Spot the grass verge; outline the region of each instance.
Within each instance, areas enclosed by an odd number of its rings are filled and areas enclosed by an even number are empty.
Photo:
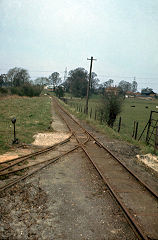
[[[1,154],[9,150],[12,146],[12,141],[14,137],[13,132],[13,125],[11,119],[15,117],[16,119],[16,136],[19,140],[20,143],[24,143],[29,144],[33,141],[33,136],[39,132],[52,131],[51,127],[51,101],[49,97],[35,97],[31,98],[27,97],[19,97],[16,96],[12,97],[8,97],[0,99],[0,154]]]
[[[98,130],[103,133],[109,138],[114,139],[116,139],[127,142],[138,147],[141,151],[142,154],[150,153],[158,155],[158,150],[155,154],[154,148],[148,145],[143,141],[142,142],[140,141],[134,140],[131,136],[129,128],[130,125],[131,127],[131,122],[127,122],[126,124],[126,128],[127,130],[122,133],[118,133],[115,128],[115,130],[109,127],[105,124],[101,124],[98,120],[95,120],[88,115],[88,116],[83,113],[76,110],[76,106],[74,105],[70,105],[63,103],[65,102],[60,101],[63,106],[72,114],[79,119],[83,120],[87,123],[89,124],[97,130]],[[90,107],[98,104],[98,98],[96,102],[95,103],[93,99],[90,103]],[[129,102],[128,100],[127,102],[128,106],[130,107],[130,106],[133,102],[134,101]],[[142,120],[143,121],[146,115],[145,116],[146,112],[142,118],[142,114],[141,116]],[[156,104],[154,101],[153,105],[155,106]],[[131,119],[129,115],[129,121],[131,121]],[[141,107],[139,107],[138,112],[140,108]],[[145,105],[146,101],[144,104]],[[135,114],[134,116],[136,116]],[[144,112],[144,109],[143,110]],[[129,111],[130,113],[130,110]]]

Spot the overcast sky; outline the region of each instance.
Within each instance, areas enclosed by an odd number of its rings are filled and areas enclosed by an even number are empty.
[[[49,76],[52,72],[56,71],[60,73],[62,77],[66,66],[68,71],[79,67],[83,67],[89,71],[89,66],[90,62],[86,60],[92,56],[98,60],[93,63],[93,71],[96,72],[101,82],[106,81],[111,77],[117,83],[122,80],[132,82],[135,76],[138,83],[139,90],[144,87],[151,87],[158,93],[158,0],[0,0],[0,73],[6,73],[10,68],[17,67],[23,67],[27,69],[33,79],[39,76]]]

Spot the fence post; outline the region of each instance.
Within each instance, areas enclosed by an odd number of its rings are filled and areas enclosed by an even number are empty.
[[[155,139],[155,152],[158,148],[158,126],[156,126],[156,130]]]
[[[90,114],[90,119],[92,116],[92,109],[91,107]]]
[[[119,119],[118,132],[120,132],[121,124],[121,115]]]
[[[136,121],[134,121],[133,131],[132,136],[133,138],[135,134],[135,129]]]
[[[135,141],[137,139],[138,127],[138,122],[136,123],[135,136]]]
[[[95,121],[97,117],[97,112],[95,108]]]
[[[152,113],[154,111],[151,111],[149,121],[147,132],[146,139],[147,145],[149,143],[148,139],[149,135],[150,125],[151,125]]]

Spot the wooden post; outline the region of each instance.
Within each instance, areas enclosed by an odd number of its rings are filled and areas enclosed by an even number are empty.
[[[146,138],[146,142],[148,145],[149,141],[148,139],[149,135],[149,132],[151,124],[152,114],[153,111],[151,111],[149,121],[147,132]]]
[[[155,152],[158,148],[158,126],[156,126],[156,130],[155,139]]]
[[[88,59],[88,58],[86,59],[91,61],[90,66],[89,80],[88,83],[87,87],[87,91],[86,104],[85,112],[88,116],[88,106],[89,94],[89,90],[91,85],[91,81],[92,69],[92,64],[94,60],[97,60],[92,57],[90,58],[92,59]]]
[[[137,138],[138,126],[138,122],[136,123],[135,136],[135,141]]]
[[[92,116],[92,109],[91,107],[90,114],[90,119]]]
[[[97,117],[97,111],[95,109],[95,121]]]
[[[121,115],[119,119],[118,132],[120,132],[121,124]]]
[[[135,129],[136,121],[134,121],[133,131],[132,136],[133,138],[135,134]]]

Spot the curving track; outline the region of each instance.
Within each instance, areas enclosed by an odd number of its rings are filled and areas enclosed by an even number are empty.
[[[15,159],[11,162],[10,160],[10,167],[6,162],[0,170],[0,175],[4,176],[20,170],[28,168],[34,170],[29,170],[26,174],[17,179],[11,180],[4,186],[0,187],[0,192],[21,180],[33,174],[43,168],[54,162],[63,156],[68,154],[80,147],[93,164],[107,185],[110,191],[124,212],[126,217],[139,239],[158,239],[158,193],[154,192],[148,185],[144,183],[133,173],[125,166],[121,162],[118,158],[117,158],[86,130],[68,113],[61,106],[54,98],[54,104],[58,113],[65,122],[71,133],[70,138],[62,142],[51,147],[38,152],[34,155],[30,155]],[[30,160],[31,158],[42,154],[45,154],[48,153],[48,158],[44,161],[40,159],[34,162]],[[26,160],[30,162],[25,166],[17,166]],[[67,144],[69,150],[63,151],[63,144]],[[54,157],[49,158],[49,151],[53,151]],[[38,164],[41,167],[37,167]]]

